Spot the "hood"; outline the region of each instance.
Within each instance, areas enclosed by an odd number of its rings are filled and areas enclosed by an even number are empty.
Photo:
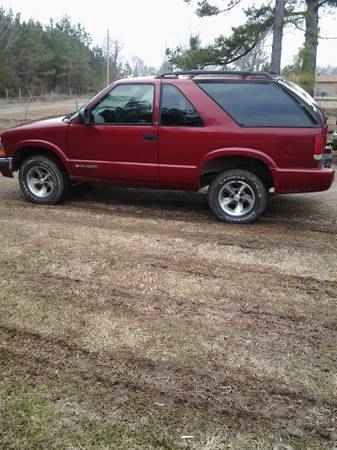
[[[48,117],[30,121],[24,122],[15,126],[10,130],[29,128],[29,129],[36,128],[41,128],[54,127],[58,125],[65,125],[68,123],[63,120],[66,116],[51,116],[53,117]]]

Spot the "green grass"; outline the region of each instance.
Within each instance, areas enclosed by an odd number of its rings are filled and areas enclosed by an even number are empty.
[[[46,386],[35,387],[5,384],[0,384],[0,443],[1,449],[12,450],[157,450],[177,450],[181,449],[200,450],[286,450],[290,449],[299,450],[311,450],[332,449],[331,444],[326,446],[321,443],[309,442],[299,439],[285,439],[272,434],[236,433],[229,433],[224,429],[216,429],[211,433],[194,435],[193,439],[184,439],[174,433],[174,426],[176,419],[169,414],[157,417],[150,412],[146,416],[146,409],[142,411],[141,417],[130,416],[129,420],[123,419],[117,421],[112,418],[91,418],[90,414],[78,413],[73,410],[61,409],[57,407],[55,402],[48,399],[48,391]]]
[[[56,420],[55,412],[49,402],[43,397],[42,392],[37,393],[33,390],[18,386],[2,386],[0,400],[1,404],[0,423],[0,441],[3,448],[19,450],[36,448],[36,450],[45,448],[50,443],[51,435],[50,435],[53,424]]]
[[[126,423],[109,423],[103,420],[99,421],[74,414],[72,418],[68,413],[58,411],[54,404],[47,399],[47,391],[45,387],[36,388],[2,385],[0,389],[0,445],[2,449],[14,450],[75,449],[95,450],[116,449],[124,450],[135,449],[149,449],[156,448],[160,449],[175,448],[169,438],[160,433],[154,436],[146,425],[144,433],[140,430],[131,431]]]

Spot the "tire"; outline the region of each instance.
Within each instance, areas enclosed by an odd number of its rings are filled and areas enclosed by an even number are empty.
[[[54,205],[62,201],[68,192],[70,183],[68,176],[58,163],[49,157],[41,155],[34,155],[23,161],[19,170],[19,183],[22,193],[26,200],[37,204]]]
[[[247,224],[255,222],[265,210],[268,202],[268,194],[266,188],[260,179],[253,173],[245,170],[237,169],[232,169],[224,172],[217,176],[211,184],[208,194],[208,202],[211,210],[220,221],[229,223],[242,224]]]

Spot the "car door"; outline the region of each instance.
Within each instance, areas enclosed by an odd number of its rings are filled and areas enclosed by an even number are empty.
[[[194,187],[198,182],[198,165],[202,156],[205,154],[209,146],[209,135],[202,119],[192,102],[179,88],[172,83],[166,82],[162,82],[161,89],[160,112],[159,143],[159,176],[161,185],[185,188]],[[197,90],[198,88],[191,86],[190,89]]]
[[[154,121],[154,113],[155,85],[150,83],[125,83],[117,85],[100,100],[90,111],[92,122],[89,126],[79,122],[72,124],[69,131],[68,146],[74,176],[87,177],[132,183],[143,183],[156,184],[158,180],[158,141],[157,136],[158,128]]]

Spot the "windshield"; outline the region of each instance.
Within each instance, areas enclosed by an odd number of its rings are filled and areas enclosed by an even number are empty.
[[[63,121],[67,122],[71,122],[71,120],[77,116],[84,108],[85,110],[85,105],[83,105],[76,110],[66,114],[63,118]]]
[[[77,110],[70,113],[65,116],[65,120],[66,119],[70,121],[82,111],[85,109],[85,105],[82,106],[78,109]]]
[[[102,90],[91,99],[90,98],[89,102],[79,107],[77,110],[67,114],[64,118],[64,120],[69,121],[70,121],[80,114],[83,110],[84,111],[87,106],[92,103],[96,101],[95,100],[100,98],[106,94],[111,88],[111,86],[108,86]]]

